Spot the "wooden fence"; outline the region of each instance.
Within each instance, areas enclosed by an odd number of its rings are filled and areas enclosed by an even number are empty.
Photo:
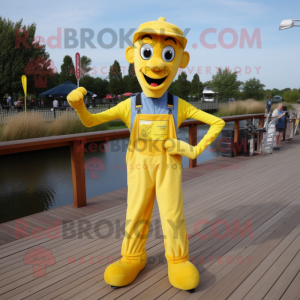
[[[65,135],[30,139],[4,142],[0,142],[0,155],[5,155],[13,153],[17,153],[45,149],[68,146],[70,146],[71,154],[72,175],[73,189],[73,198],[75,207],[81,207],[86,205],[86,189],[84,163],[84,145],[92,142],[107,141],[112,139],[116,139],[129,137],[130,133],[128,129],[119,129],[117,130],[110,130],[86,133]],[[255,118],[260,120],[260,127],[263,127],[264,121],[264,114],[248,114],[250,115],[245,115],[225,117],[221,118],[226,122],[230,122],[234,121],[234,142],[238,144],[239,128],[239,121],[251,119]],[[180,128],[185,127],[189,127],[189,143],[193,146],[197,146],[197,126],[206,124],[197,120],[186,120],[181,124]],[[197,166],[197,159],[189,159],[189,167],[192,168]],[[235,148],[234,154],[236,157],[237,153]]]

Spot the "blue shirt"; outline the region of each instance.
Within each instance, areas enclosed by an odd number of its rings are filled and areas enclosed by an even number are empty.
[[[281,128],[285,128],[285,116],[281,117],[281,118],[277,120],[276,125],[276,127]],[[285,114],[285,112],[281,111],[278,110],[278,117],[282,115],[283,114]]]
[[[161,98],[148,98],[142,91],[141,95],[142,105],[141,110],[141,114],[168,114],[167,100],[168,98],[168,92],[166,91],[162,96]],[[174,103],[174,106],[172,110],[172,114],[174,119],[174,123],[176,132],[177,134],[177,122],[178,106],[178,102],[179,100],[177,96],[173,96]],[[136,109],[131,109],[131,125],[130,132],[131,130],[137,113]],[[136,96],[132,96],[131,99],[131,108],[135,108],[135,100]]]
[[[270,111],[272,104],[272,102],[269,98],[266,103],[266,107],[268,112]]]

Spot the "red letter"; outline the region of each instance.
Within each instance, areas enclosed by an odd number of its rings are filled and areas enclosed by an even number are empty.
[[[237,230],[239,233],[241,238],[244,239],[246,235],[246,231],[249,231],[249,239],[253,239],[252,223],[251,220],[247,220],[245,224],[244,229],[242,229],[240,224],[238,220],[233,220],[232,233],[232,239],[236,239],[237,234]]]
[[[32,237],[37,240],[39,240],[43,238],[44,237],[43,235],[44,231],[43,228],[39,227],[34,227],[31,232]],[[37,235],[37,233],[41,233],[41,235]]]
[[[219,43],[223,48],[228,49],[234,48],[237,45],[238,41],[238,35],[235,30],[234,30],[230,28],[226,28],[222,30],[219,35],[218,38]],[[228,44],[224,43],[224,36],[227,32],[228,33],[232,34],[233,38],[233,40],[231,44]]]
[[[25,48],[30,49],[30,47],[28,43],[25,41],[27,40],[29,36],[29,32],[25,29],[16,28],[15,31],[15,48],[19,49],[20,47],[20,43],[22,43]],[[22,37],[20,36],[20,32],[23,32],[24,34],[24,36]]]
[[[51,227],[47,229],[46,230],[45,232],[47,237],[51,240],[54,239],[59,239],[60,237],[60,230],[59,232],[60,221],[61,220],[57,219],[55,221],[55,227]],[[54,231],[54,235],[51,234],[52,231]]]
[[[219,220],[218,220],[214,222],[211,228],[213,236],[218,239],[224,239],[229,235],[231,230],[230,231],[230,226],[228,222],[225,220],[221,220],[223,219]],[[224,234],[218,234],[216,230],[216,228],[219,224],[223,224],[224,225],[226,229]]]
[[[217,45],[215,44],[208,44],[205,40],[205,36],[209,33],[216,33],[217,30],[213,28],[210,28],[206,29],[201,33],[200,38],[200,42],[205,48],[209,49],[213,49],[217,47]]]
[[[249,48],[252,48],[255,41],[256,38],[257,40],[257,48],[261,49],[261,40],[260,29],[258,28],[254,29],[253,36],[252,34],[251,40],[249,36],[246,28],[242,28],[241,31],[240,44],[240,48],[242,49],[244,48],[244,44],[245,40],[247,41]]]
[[[57,36],[50,36],[47,40],[47,44],[50,49],[61,48],[61,28],[57,28]],[[56,40],[56,45],[52,45],[52,41],[55,40]]]
[[[22,234],[25,239],[30,239],[29,235],[25,232],[28,228],[28,222],[26,220],[18,219],[19,220],[15,220],[15,238],[18,239],[20,238],[20,233]],[[21,229],[19,226],[20,226],[21,223],[23,225]]]
[[[98,147],[96,143],[91,143],[90,145],[89,143],[88,150],[91,152],[96,152]]]
[[[209,239],[209,235],[208,234],[204,235],[203,235],[198,232],[199,228],[200,225],[203,224],[209,224],[209,220],[200,220],[196,222],[193,228],[194,234],[200,239]]]

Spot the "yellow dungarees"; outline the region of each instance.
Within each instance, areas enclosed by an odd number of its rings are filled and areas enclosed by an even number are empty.
[[[199,274],[196,268],[188,260],[188,239],[183,209],[182,186],[182,155],[167,153],[165,147],[165,142],[168,138],[177,139],[173,116],[172,114],[136,114],[132,128],[126,158],[127,167],[128,199],[125,234],[122,246],[122,259],[108,266],[104,275],[105,282],[113,286],[123,286],[131,283],[146,264],[146,253],[145,248],[154,202],[156,194],[164,238],[166,258],[168,262],[169,278],[172,285],[181,289],[189,290],[197,286],[199,279]],[[201,142],[197,145],[199,154],[217,137],[224,125],[224,121],[216,117],[197,109],[183,100],[179,99],[178,105],[177,128],[186,118],[194,118],[211,125],[210,129]],[[106,111],[92,116],[83,105],[76,109],[84,125],[93,126],[118,118],[124,121],[129,129],[131,124],[130,113],[134,108],[130,107],[131,103],[129,99]]]

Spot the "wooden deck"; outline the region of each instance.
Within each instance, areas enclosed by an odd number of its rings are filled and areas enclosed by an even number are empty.
[[[189,234],[190,257],[200,272],[200,283],[194,295],[171,287],[167,275],[167,265],[164,256],[163,240],[157,238],[156,232],[160,229],[158,207],[154,207],[152,219],[153,226],[147,244],[148,264],[131,285],[114,291],[103,281],[103,272],[108,264],[119,257],[123,234],[123,230],[115,232],[117,227],[124,223],[126,208],[126,188],[117,191],[89,199],[87,207],[75,208],[71,205],[54,209],[27,217],[21,220],[29,226],[25,231],[30,233],[34,227],[40,227],[40,231],[54,226],[56,219],[59,225],[60,238],[52,239],[44,235],[37,237],[15,238],[15,221],[0,224],[0,299],[144,299],[199,299],[203,300],[228,299],[232,300],[249,299],[271,299],[296,300],[300,299],[300,194],[299,177],[300,173],[300,135],[291,141],[283,142],[281,151],[277,151],[271,155],[264,155],[251,157],[219,158],[206,162],[193,169],[183,169],[183,182],[184,206],[187,226]],[[41,246],[49,254],[44,261],[49,266],[33,269],[32,261],[40,257],[35,251]],[[104,236],[113,227],[113,233],[108,238],[100,239],[95,235],[95,224],[101,220],[110,221],[100,231]],[[64,220],[74,220],[76,235],[67,239],[62,237],[64,230],[69,224],[62,224]],[[237,219],[243,231],[234,236],[235,228]],[[80,234],[89,231],[89,236]],[[206,237],[200,238],[199,232]],[[205,220],[201,225],[198,220]],[[92,228],[83,227],[90,224]],[[82,228],[78,229],[80,223]]]

